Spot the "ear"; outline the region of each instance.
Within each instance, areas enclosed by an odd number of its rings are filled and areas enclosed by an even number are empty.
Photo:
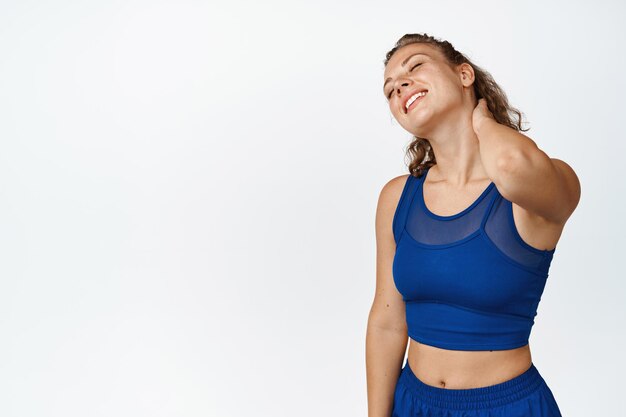
[[[461,63],[457,68],[460,79],[464,87],[470,87],[473,83],[475,79],[475,75],[473,67],[467,63]]]

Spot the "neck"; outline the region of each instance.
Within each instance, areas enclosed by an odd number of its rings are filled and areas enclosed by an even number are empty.
[[[429,172],[429,181],[444,181],[456,188],[461,188],[471,182],[486,180],[487,176],[483,166],[480,154],[479,141],[473,129],[472,122],[472,114],[464,111],[459,115],[450,114],[447,120],[439,121],[437,128],[430,131],[427,137],[433,149],[437,163]]]

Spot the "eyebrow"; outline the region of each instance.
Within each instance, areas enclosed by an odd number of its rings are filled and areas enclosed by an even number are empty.
[[[401,66],[405,66],[409,59],[417,55],[424,55],[430,58],[430,56],[424,53],[416,53],[407,57],[401,64]],[[384,93],[384,89],[388,82],[392,80],[392,78],[390,77],[386,79],[383,86],[383,91]]]

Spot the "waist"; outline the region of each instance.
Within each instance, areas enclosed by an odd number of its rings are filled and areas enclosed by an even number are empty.
[[[525,372],[533,364],[529,345],[507,350],[467,351],[444,349],[429,345],[410,339],[408,358],[408,362],[416,377],[425,383],[436,387],[450,389],[464,389],[484,387],[501,383],[511,379]]]

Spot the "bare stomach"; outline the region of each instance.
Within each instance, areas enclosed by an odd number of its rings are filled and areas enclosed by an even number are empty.
[[[511,379],[521,374],[530,368],[532,361],[529,345],[509,350],[477,351],[464,351],[443,349],[421,343],[409,338],[408,363],[415,376],[426,384],[440,388],[453,389],[464,389],[484,387],[497,384]]]

